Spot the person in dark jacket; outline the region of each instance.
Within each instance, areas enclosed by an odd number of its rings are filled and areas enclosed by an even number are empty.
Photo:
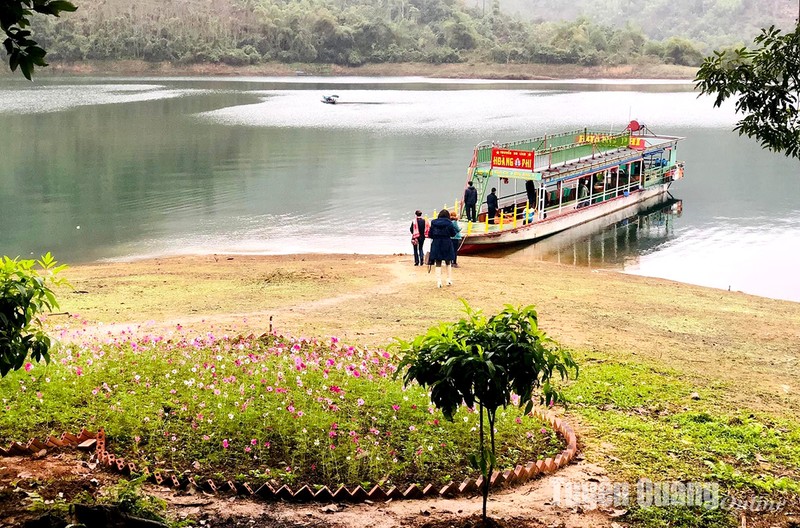
[[[424,244],[427,232],[427,221],[422,216],[422,211],[418,210],[415,213],[415,217],[410,227],[410,231],[412,234],[412,246],[413,246],[415,266],[420,266],[424,265]]]
[[[492,188],[490,193],[487,197],[486,204],[487,202],[488,216],[488,223],[493,224],[495,223],[495,219],[499,207],[498,204],[498,198],[496,194],[496,188]]]
[[[526,180],[525,184],[526,192],[528,203],[529,209],[535,209],[537,206],[537,194],[535,184],[533,180]]]
[[[450,218],[449,212],[445,209],[439,212],[437,219],[432,221],[430,225],[429,236],[432,240],[429,258],[429,266],[435,263],[436,269],[437,287],[442,288],[442,272],[441,268],[442,262],[445,262],[447,269],[447,286],[452,285],[452,268],[451,264],[455,257],[451,240],[452,237],[456,236],[456,231]]]
[[[477,190],[473,185],[473,181],[468,181],[468,185],[464,193],[464,203],[466,211],[467,220],[475,222],[477,219],[476,207],[478,199]]]

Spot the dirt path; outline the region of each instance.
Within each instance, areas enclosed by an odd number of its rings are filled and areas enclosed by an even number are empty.
[[[408,266],[405,260],[398,259],[379,265],[383,272],[384,281],[371,283],[356,291],[308,299],[297,302],[284,304],[267,309],[235,312],[216,312],[188,315],[159,320],[153,319],[147,321],[133,320],[108,324],[95,322],[83,325],[78,332],[65,334],[66,340],[73,341],[90,336],[101,337],[134,331],[156,333],[172,330],[179,326],[194,327],[235,327],[246,320],[248,328],[266,330],[272,326],[272,321],[277,321],[294,326],[313,317],[317,313],[327,316],[339,306],[358,303],[372,298],[390,296],[399,294],[403,288],[419,283],[421,271],[427,272],[428,268],[413,268]],[[368,262],[355,260],[354,266],[366,266]]]
[[[229,517],[256,520],[255,526],[271,526],[267,524],[258,524],[258,519],[270,518],[301,526],[324,526],[332,528],[383,528],[416,527],[433,522],[453,521],[479,515],[481,511],[481,501],[479,496],[463,499],[438,499],[352,505],[329,505],[319,504],[297,505],[266,503],[243,499],[220,499],[208,496],[180,495],[163,488],[154,490],[155,494],[169,502],[178,514],[194,518],[223,520]],[[525,485],[497,492],[490,496],[488,507],[489,515],[498,519],[522,521],[525,526],[536,527],[557,526],[563,528],[593,527],[610,528],[623,525],[617,519],[626,509],[596,508],[588,503],[581,507],[574,504],[558,506],[553,499],[559,496],[564,500],[568,482],[575,489],[610,482],[604,470],[600,467],[583,462],[566,467],[555,475],[542,478]]]

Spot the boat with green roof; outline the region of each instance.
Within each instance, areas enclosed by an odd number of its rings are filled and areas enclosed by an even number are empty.
[[[683,176],[683,163],[677,159],[677,147],[681,137],[655,134],[637,121],[632,121],[622,133],[609,133],[586,128],[509,143],[484,142],[476,146],[467,173],[467,178],[477,191],[476,219],[467,219],[465,203],[457,205],[463,239],[458,254],[468,254],[513,244],[534,241],[624,209],[634,210],[647,208],[665,197],[671,184]],[[497,210],[492,218],[489,214],[493,199],[489,197],[493,188],[497,190]]]

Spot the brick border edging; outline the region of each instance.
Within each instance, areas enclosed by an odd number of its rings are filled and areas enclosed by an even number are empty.
[[[59,437],[49,436],[43,443],[33,438],[26,445],[13,441],[7,449],[0,447],[0,456],[21,456],[28,455],[45,456],[48,448],[54,448],[70,446],[85,450],[94,450],[98,461],[105,467],[127,475],[141,473],[146,479],[159,485],[182,489],[189,487],[214,494],[225,493],[255,497],[267,500],[279,499],[296,502],[354,502],[417,499],[437,497],[449,498],[477,493],[483,484],[483,476],[476,479],[468,478],[461,483],[451,482],[438,489],[432,483],[421,488],[413,483],[404,492],[394,486],[385,491],[379,484],[368,491],[360,486],[350,490],[342,485],[334,491],[325,486],[315,491],[306,484],[294,492],[287,484],[276,488],[267,482],[254,490],[247,481],[242,483],[229,480],[219,486],[211,479],[199,482],[192,476],[181,478],[172,473],[167,477],[159,471],[150,472],[147,466],[139,470],[135,464],[113,454],[106,449],[106,436],[103,428],[93,433],[84,428],[77,436],[66,432]],[[504,471],[494,470],[490,481],[492,488],[523,484],[540,474],[549,474],[569,464],[577,454],[577,436],[570,425],[554,415],[537,408],[533,410],[533,414],[551,425],[567,443],[567,447],[554,457],[533,461]]]

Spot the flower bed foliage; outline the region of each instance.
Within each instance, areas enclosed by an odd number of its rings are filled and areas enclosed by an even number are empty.
[[[118,337],[60,346],[49,365],[26,363],[25,368],[0,380],[0,437],[4,442],[87,427],[105,427],[112,451],[155,469],[190,470],[194,475],[242,479],[255,483],[272,479],[283,484],[370,485],[379,482],[396,485],[457,480],[471,474],[468,462],[478,414],[462,409],[451,424],[431,405],[428,392],[415,385],[405,388],[394,377],[397,362],[388,352],[341,345],[336,338],[321,340],[270,335],[241,337],[207,335],[192,337],[179,331],[168,336],[123,334]],[[497,460],[499,469],[557,453],[563,446],[550,427],[513,406],[498,412],[497,431],[505,439]]]

